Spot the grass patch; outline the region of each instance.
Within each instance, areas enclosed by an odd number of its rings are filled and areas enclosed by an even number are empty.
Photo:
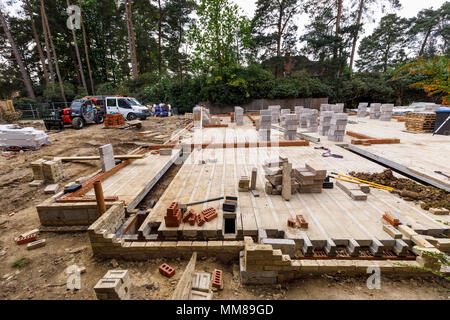
[[[20,269],[24,267],[30,263],[30,259],[29,259],[25,257],[21,257],[23,258],[18,259],[12,263],[11,267],[14,268]]]

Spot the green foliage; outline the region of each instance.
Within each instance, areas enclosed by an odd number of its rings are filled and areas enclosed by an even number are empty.
[[[21,258],[14,261],[11,266],[13,268],[21,269],[22,268],[29,264],[31,262],[30,259],[25,257],[21,257]]]

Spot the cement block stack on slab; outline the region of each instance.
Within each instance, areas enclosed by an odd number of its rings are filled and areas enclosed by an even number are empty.
[[[268,108],[271,112],[272,119],[271,120],[272,123],[278,123],[280,118],[280,114],[281,106],[269,106]]]
[[[331,125],[331,120],[333,116],[334,112],[332,111],[321,111],[320,116],[319,134],[322,136],[327,136]]]
[[[318,130],[318,110],[314,109],[312,109],[309,114],[309,116],[307,122],[307,127],[309,132],[317,132]]]
[[[261,110],[260,113],[260,121],[258,135],[259,133],[260,140],[265,141],[270,141],[271,133],[272,114],[271,110]]]
[[[243,126],[244,124],[243,116],[244,114],[244,109],[240,107],[235,107],[235,121],[237,126]]]
[[[342,104],[337,104],[333,105],[332,110],[335,113],[343,113],[344,111],[344,104],[340,103]]]
[[[283,116],[284,132],[284,139],[287,140],[296,140],[297,134],[297,115],[293,114],[287,114]]]
[[[381,115],[381,104],[379,103],[371,103],[370,108],[370,119],[379,119]]]
[[[320,108],[320,112],[327,111],[333,111],[332,109],[332,105],[328,104],[321,104]]]
[[[301,193],[321,193],[322,191],[323,183],[325,179],[327,174],[327,170],[319,170],[307,164],[303,167],[293,169],[292,174],[296,181],[299,185],[298,191]]]
[[[330,128],[328,134],[328,139],[329,141],[338,142],[343,142],[348,118],[348,115],[344,113],[335,113],[332,118],[331,121]]]
[[[367,103],[359,103],[358,108],[357,116],[358,118],[362,118],[366,117],[367,113],[367,108],[369,104]]]
[[[302,109],[299,116],[300,128],[302,128],[306,129],[308,126],[308,121],[310,114],[312,110],[310,109],[304,108],[306,109]]]
[[[393,113],[393,109],[394,105],[392,104],[383,104],[381,107],[381,111],[380,120],[383,121],[391,121]]]
[[[291,109],[290,111],[290,109],[281,109],[280,122],[280,126],[284,127],[285,125],[285,116],[289,114],[290,114]]]

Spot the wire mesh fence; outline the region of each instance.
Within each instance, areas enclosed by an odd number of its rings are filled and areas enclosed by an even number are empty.
[[[50,102],[48,103],[35,103],[15,104],[14,106],[16,111],[20,111],[22,115],[21,116],[21,120],[36,120],[51,116],[56,110],[66,108],[66,104],[63,102]]]

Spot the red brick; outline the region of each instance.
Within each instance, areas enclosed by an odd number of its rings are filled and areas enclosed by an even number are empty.
[[[189,219],[189,224],[192,226],[194,226],[196,222],[197,218],[197,214],[195,212]]]
[[[295,220],[291,219],[288,219],[287,221],[288,227],[290,227],[295,228],[296,224]]]
[[[203,214],[204,213],[201,213],[197,215],[197,222],[198,226],[202,226],[206,221],[205,222],[205,218]]]
[[[299,224],[301,228],[308,228],[308,223],[304,217],[303,215],[298,215],[297,214],[296,219]]]
[[[215,269],[213,275],[212,281],[212,285],[214,288],[221,289],[223,288],[223,274],[222,270]]]
[[[165,217],[165,221],[166,227],[179,227],[181,223],[182,216],[181,211],[179,208],[176,214],[177,215],[166,215]]]
[[[159,272],[163,275],[169,278],[173,277],[175,273],[175,269],[168,265],[169,264],[163,263],[159,268]]]
[[[38,234],[34,234],[26,237],[21,237],[17,239],[16,243],[19,245],[20,245],[36,241],[38,236]]]
[[[390,223],[393,227],[400,225],[401,223],[398,218],[395,218],[391,213],[387,212],[385,212],[384,216],[383,214],[383,219]]]
[[[213,208],[210,208],[203,210],[202,213],[204,216],[206,221],[209,222],[216,218],[218,215],[215,209]]]
[[[187,222],[192,216],[196,216],[196,214],[195,210],[191,209],[188,213],[184,215],[182,220],[183,222]]]
[[[178,202],[173,202],[167,209],[167,215],[176,215],[178,208]]]

